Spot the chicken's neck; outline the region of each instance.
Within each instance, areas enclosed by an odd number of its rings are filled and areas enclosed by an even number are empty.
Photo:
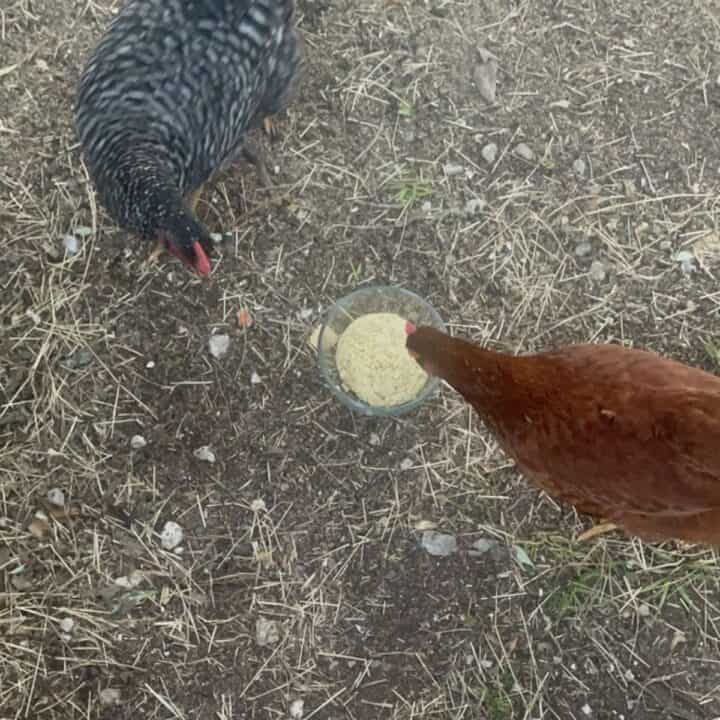
[[[147,151],[137,150],[128,161],[122,184],[124,195],[124,213],[130,225],[138,230],[142,236],[151,236],[158,228],[169,229],[166,223],[176,224],[178,218],[186,219],[193,216],[186,208],[179,187],[179,181],[176,173],[171,164],[156,156],[151,156]]]
[[[471,403],[479,413],[489,420],[501,417],[507,418],[518,408],[533,408],[543,403],[548,393],[547,376],[541,359],[537,356],[516,356],[477,347],[473,347],[469,353],[465,352],[456,361],[447,366],[441,376]]]

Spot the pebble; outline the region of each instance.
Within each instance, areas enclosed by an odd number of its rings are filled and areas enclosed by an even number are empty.
[[[445,173],[448,177],[456,176],[462,174],[465,168],[461,165],[456,163],[446,163],[443,168]]]
[[[211,239],[215,244],[219,244],[223,242],[223,237],[221,233],[213,232],[209,234]]]
[[[134,435],[130,441],[130,445],[131,449],[135,450],[139,450],[147,446],[147,441],[143,436],[139,435]]]
[[[140,585],[144,578],[143,573],[138,570],[134,570],[128,575],[115,578],[114,583],[116,586],[128,589],[132,589]]]
[[[586,703],[586,704],[582,706],[581,711],[582,711],[584,715],[589,716],[592,714],[592,710],[590,706]]]
[[[481,153],[481,157],[486,163],[491,165],[494,164],[498,154],[498,147],[496,143],[490,142],[482,148]]]
[[[456,552],[458,548],[455,536],[438,532],[432,530],[428,530],[423,533],[421,541],[421,545],[430,555],[442,557],[451,555]]]
[[[280,630],[278,624],[275,620],[269,620],[260,616],[256,622],[256,642],[261,647],[277,643],[280,638]]]
[[[576,246],[575,251],[575,255],[578,257],[584,257],[592,252],[592,247],[591,243],[587,242],[581,242]]]
[[[650,608],[647,604],[643,603],[638,607],[638,614],[642,617],[648,617],[650,614]]]
[[[59,488],[51,488],[47,493],[47,499],[49,503],[55,506],[60,507],[64,507],[65,503],[65,496],[63,490]]]
[[[75,230],[75,234],[81,238],[85,238],[90,236],[93,232],[92,228],[85,226],[78,226]]]
[[[99,692],[99,697],[101,704],[106,705],[112,705],[119,704],[121,696],[120,690],[116,688],[105,688]]]
[[[173,521],[167,521],[162,529],[160,538],[162,548],[166,550],[172,550],[182,543],[184,533],[182,527]]]
[[[261,498],[255,498],[251,503],[251,510],[254,512],[266,511],[267,507],[265,501]]]
[[[80,242],[78,238],[72,235],[65,235],[63,239],[63,246],[68,253],[72,255],[76,254],[80,248]]]
[[[680,250],[674,256],[675,260],[680,263],[682,272],[685,274],[691,274],[697,270],[695,263],[696,258],[692,252],[685,250]]]
[[[473,545],[474,550],[476,554],[484,554],[491,550],[499,545],[499,541],[489,538],[479,538]]]
[[[400,465],[400,469],[404,471],[408,470],[413,467],[414,463],[412,459],[408,457],[406,457],[401,461]]]
[[[530,161],[534,159],[535,155],[532,149],[525,143],[521,143],[516,146],[515,150],[515,154],[519,157],[525,160]]]
[[[581,158],[579,158],[574,161],[573,165],[573,169],[576,174],[580,176],[584,176],[586,172],[586,162]]]
[[[225,355],[229,349],[230,339],[229,335],[225,334],[220,334],[216,335],[212,335],[209,340],[209,351],[212,356],[216,358],[219,358]]]
[[[65,360],[64,365],[71,369],[81,369],[88,366],[93,360],[93,353],[87,348],[78,348],[70,355]]]
[[[484,48],[480,47],[477,51],[481,61],[476,64],[473,70],[473,76],[480,95],[487,103],[491,104],[495,103],[496,97],[497,75],[498,64],[494,55]]]
[[[606,270],[604,264],[598,260],[594,260],[591,265],[589,271],[589,275],[592,280],[597,282],[601,282],[605,279],[606,275]]]
[[[261,377],[257,372],[253,371],[251,375],[250,381],[252,385],[260,384],[262,381]]]
[[[62,632],[67,634],[71,633],[74,627],[74,620],[69,617],[64,617],[60,622],[60,628]]]
[[[304,714],[304,701],[301,699],[294,699],[290,705],[289,710],[290,717],[294,720],[301,720]]]
[[[193,452],[194,457],[199,460],[205,462],[212,464],[216,463],[216,455],[209,446],[205,445],[198,448]]]
[[[484,209],[486,205],[486,201],[481,198],[472,198],[467,200],[464,209],[465,215],[472,216],[478,214]]]

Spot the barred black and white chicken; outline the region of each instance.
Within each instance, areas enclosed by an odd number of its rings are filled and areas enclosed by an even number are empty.
[[[261,169],[262,159],[246,145],[246,131],[261,126],[272,128],[272,116],[286,107],[295,89],[302,52],[300,37],[294,26],[294,0],[127,0],[90,56],[80,80],[75,112],[76,125],[86,164],[101,203],[118,225],[156,243],[153,258],[166,248],[202,276],[210,274],[211,235],[195,215],[195,207],[204,184],[241,154]]]

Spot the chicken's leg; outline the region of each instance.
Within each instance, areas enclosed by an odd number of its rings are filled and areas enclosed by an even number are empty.
[[[279,137],[279,133],[277,129],[271,116],[266,116],[263,121],[263,128],[265,132],[268,136],[270,138],[271,142],[275,142]]]
[[[265,153],[258,147],[254,147],[247,142],[243,145],[242,153],[246,161],[255,166],[260,184],[265,188],[272,188],[273,184],[267,166],[267,159]]]
[[[195,213],[197,205],[204,189],[204,184],[202,184],[191,192],[188,199],[188,206],[191,212]]]
[[[602,521],[580,534],[577,538],[577,542],[585,542],[603,534],[619,529],[617,525],[613,523],[605,521]]]
[[[160,257],[163,253],[165,249],[165,243],[162,237],[158,236],[155,244],[147,259],[145,264],[149,265],[153,264],[158,261]]]

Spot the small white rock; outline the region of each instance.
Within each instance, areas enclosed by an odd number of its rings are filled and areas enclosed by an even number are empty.
[[[486,205],[486,201],[481,198],[471,198],[466,201],[464,211],[467,216],[472,216],[482,212]]]
[[[582,711],[584,715],[589,716],[592,714],[592,710],[590,706],[586,703],[586,704],[582,706],[581,711]]]
[[[131,438],[130,443],[131,449],[135,450],[139,450],[147,446],[147,442],[143,436],[139,435],[135,435]]]
[[[573,165],[573,169],[576,174],[580,176],[584,176],[586,172],[586,162],[581,158],[579,158],[574,161]]]
[[[63,490],[59,488],[51,488],[47,493],[47,500],[53,505],[60,507],[64,507],[65,503],[65,496]]]
[[[481,538],[473,543],[473,547],[476,554],[480,555],[486,553],[499,545],[499,541],[489,538]]]
[[[430,555],[442,557],[451,555],[457,551],[457,542],[455,536],[434,531],[430,530],[424,532],[421,541],[421,545]]]
[[[278,624],[275,620],[269,620],[260,616],[256,622],[256,641],[259,646],[265,646],[277,643],[280,638],[280,630]]]
[[[495,161],[497,157],[498,151],[498,147],[496,143],[490,142],[482,148],[481,152],[481,156],[486,163],[492,165]]]
[[[408,470],[413,467],[414,463],[412,459],[406,457],[401,461],[400,465],[400,469],[404,471]]]
[[[105,688],[99,692],[99,697],[101,704],[106,705],[114,705],[119,704],[121,696],[120,690],[116,688]]]
[[[146,369],[152,369],[155,367],[155,363],[152,359],[145,364]]]
[[[697,270],[695,254],[686,250],[680,250],[675,255],[675,260],[680,263],[682,272],[685,274],[691,274]]]
[[[182,542],[184,533],[182,527],[173,521],[167,521],[162,529],[160,538],[161,540],[161,546],[166,550],[172,550],[178,546]]]
[[[301,720],[304,714],[304,700],[300,699],[297,699],[292,701],[290,705],[289,710],[290,717],[294,720]]]
[[[250,382],[254,385],[259,384],[263,381],[262,380],[260,376],[257,372],[253,371],[251,375]]]
[[[578,257],[584,257],[592,252],[592,247],[591,243],[585,241],[578,244],[575,249],[575,255]]]
[[[219,244],[222,242],[223,238],[222,233],[213,232],[209,234],[211,239],[215,244]]]
[[[122,576],[115,578],[114,583],[116,585],[123,588],[132,589],[140,585],[144,578],[143,573],[138,570],[134,570],[127,576]]]
[[[593,281],[600,282],[604,280],[606,276],[606,272],[604,264],[598,260],[594,260],[591,265],[588,274]]]
[[[527,161],[531,161],[534,159],[535,155],[532,149],[525,143],[519,143],[515,149],[515,154],[519,157]]]
[[[638,614],[642,617],[648,617],[650,614],[650,608],[646,603],[642,603],[638,608]]]
[[[216,455],[210,447],[206,445],[198,448],[193,452],[194,457],[199,460],[205,462],[212,464],[216,462]]]
[[[71,633],[74,627],[74,620],[69,617],[64,617],[60,622],[60,628],[62,632],[67,634]]]
[[[212,335],[209,340],[209,351],[214,358],[219,358],[225,355],[229,349],[230,337],[226,334],[220,334],[216,335]]]
[[[443,168],[445,173],[448,177],[456,176],[462,174],[464,169],[462,165],[455,163],[446,163]]]
[[[70,235],[65,235],[63,239],[63,245],[65,249],[69,254],[74,255],[79,251],[80,247],[80,242],[76,236]]]
[[[254,512],[266,511],[267,509],[265,501],[261,498],[256,498],[251,503],[251,510]]]

